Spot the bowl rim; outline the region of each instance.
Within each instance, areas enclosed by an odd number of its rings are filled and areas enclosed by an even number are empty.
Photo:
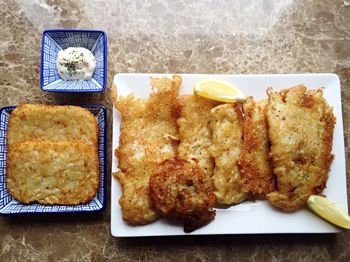
[[[43,215],[47,215],[80,214],[88,214],[101,213],[106,210],[107,198],[107,173],[108,169],[107,164],[108,166],[107,159],[107,151],[108,123],[107,125],[108,118],[108,114],[106,106],[99,104],[83,104],[79,105],[73,105],[71,106],[76,106],[88,109],[101,109],[105,117],[103,124],[104,133],[103,140],[104,144],[103,149],[104,154],[103,157],[104,164],[103,169],[104,170],[103,183],[99,186],[103,189],[104,193],[102,197],[102,205],[99,209],[93,210],[68,211],[57,212],[53,211],[49,212],[23,212],[23,211],[16,213],[5,213],[0,210],[0,216],[7,217],[17,216],[36,215],[40,216]],[[0,108],[0,114],[5,110],[15,109],[19,105],[11,105]],[[72,104],[54,104],[57,105],[70,105]],[[6,147],[7,145],[7,141],[5,141]],[[70,206],[68,205],[61,205],[64,206]]]
[[[62,93],[95,93],[102,92],[106,89],[107,83],[107,66],[108,54],[108,50],[107,45],[108,47],[107,38],[107,34],[104,30],[96,29],[47,29],[42,32],[41,48],[40,55],[41,53],[40,64],[40,86],[41,90],[45,92]],[[103,81],[102,88],[97,90],[89,90],[83,89],[79,90],[71,89],[60,89],[58,88],[50,90],[44,89],[43,78],[43,61],[44,41],[44,37],[47,33],[51,33],[49,32],[94,32],[99,33],[102,35],[104,44],[103,43],[104,55],[105,53],[103,64],[104,68]],[[78,80],[72,80],[75,81],[80,81]]]

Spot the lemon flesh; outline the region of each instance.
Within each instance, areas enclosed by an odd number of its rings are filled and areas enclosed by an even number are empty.
[[[337,206],[333,203],[324,197],[316,195],[312,195],[308,198],[307,205],[314,213],[315,213],[324,219],[333,224],[342,228],[349,229],[350,229],[350,218],[348,214],[341,208]]]
[[[220,80],[204,79],[206,80],[201,80],[195,83],[194,88],[194,93],[205,98],[212,100],[231,103],[236,102],[244,102],[246,98],[244,94],[236,87],[225,81]]]

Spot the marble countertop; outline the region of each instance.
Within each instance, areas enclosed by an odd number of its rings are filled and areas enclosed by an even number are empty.
[[[167,0],[141,1],[101,1],[12,0],[0,2],[0,107],[25,103],[74,104],[105,104],[108,108],[109,117],[108,126],[108,174],[110,173],[111,139],[111,105],[109,90],[96,94],[59,94],[42,92],[39,87],[39,77],[41,34],[45,28],[93,28],[106,30],[108,36],[108,83],[110,87],[114,73],[122,72],[193,73],[222,73],[231,74],[327,72],[338,74],[341,80],[343,113],[347,166],[347,177],[350,173],[350,2],[346,0],[290,0],[184,1]],[[84,216],[63,216],[0,218],[0,261],[102,261],[106,260],[123,261],[296,261],[350,261],[350,231],[333,235],[283,235],[217,236],[122,239],[110,237],[110,200],[107,207],[103,214]],[[107,200],[110,194],[110,179],[108,179]]]

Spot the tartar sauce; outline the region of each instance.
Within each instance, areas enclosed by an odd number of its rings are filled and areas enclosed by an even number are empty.
[[[62,79],[67,80],[87,80],[91,79],[95,69],[96,65],[96,61],[94,56],[91,51],[85,48],[79,47],[70,47],[59,51],[58,55],[57,64],[59,74]]]

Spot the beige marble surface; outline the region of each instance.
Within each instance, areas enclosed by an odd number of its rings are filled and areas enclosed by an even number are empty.
[[[39,87],[40,48],[42,30],[49,28],[98,28],[107,31],[109,48],[108,75],[109,86],[115,73],[125,72],[248,73],[275,73],[330,72],[338,74],[341,80],[347,166],[347,177],[350,173],[350,10],[349,1],[339,0],[293,0],[177,1],[173,0],[143,1],[111,1],[0,0],[0,106],[15,105],[26,102],[33,103],[38,102],[58,104],[91,104],[100,103],[108,106],[109,118],[108,156],[110,161],[111,149],[111,104],[108,91],[101,94],[55,94],[42,92]],[[119,239],[110,237],[110,201],[102,215],[73,216],[23,217],[14,218],[0,217],[0,261],[101,261],[105,260],[124,261],[323,261],[350,261],[350,232],[333,235],[298,235],[220,236],[161,238]],[[110,191],[110,182],[108,178],[108,200]]]

